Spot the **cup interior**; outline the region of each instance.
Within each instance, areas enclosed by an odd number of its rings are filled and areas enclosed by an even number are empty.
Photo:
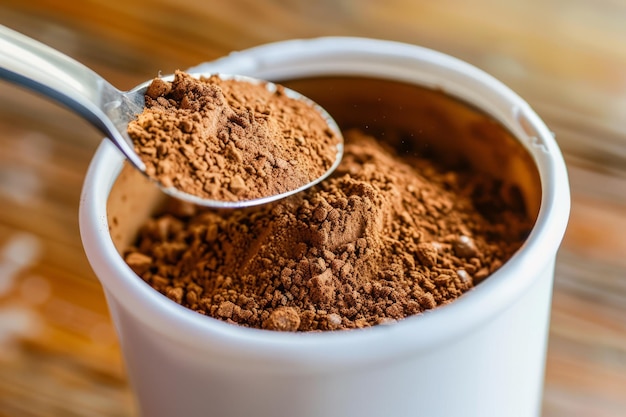
[[[327,110],[342,130],[357,128],[385,142],[402,152],[426,155],[448,167],[470,169],[486,173],[497,179],[515,186],[529,218],[534,221],[538,215],[542,197],[540,176],[535,161],[522,142],[491,116],[468,104],[437,90],[397,81],[368,77],[341,76],[337,77],[307,77],[284,80],[274,80],[310,98]],[[107,217],[112,240],[120,256],[132,244],[141,226],[165,201],[165,197],[158,187],[126,163],[115,181],[107,201]]]

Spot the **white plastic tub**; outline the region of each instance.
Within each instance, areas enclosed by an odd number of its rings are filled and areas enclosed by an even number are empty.
[[[124,168],[124,159],[109,141],[104,141],[95,155],[84,184],[80,210],[80,225],[85,251],[102,284],[120,340],[129,378],[138,400],[142,417],[250,416],[261,417],[430,416],[489,416],[526,417],[538,415],[540,408],[555,257],[567,224],[570,202],[567,175],[562,156],[549,130],[528,105],[508,88],[480,70],[448,56],[415,46],[377,40],[353,38],[321,38],[274,43],[240,52],[189,71],[235,73],[281,82],[291,80],[329,109],[345,110],[345,123],[369,127],[368,119],[380,98],[367,96],[368,88],[358,91],[372,107],[347,110],[345,92],[341,88],[341,77],[331,85],[305,82],[312,77],[335,76],[378,79],[376,86],[385,86],[386,80],[428,87],[455,97],[494,117],[510,134],[512,144],[500,146],[498,136],[484,143],[474,143],[472,133],[456,142],[454,138],[442,145],[467,154],[470,162],[518,182],[530,213],[537,218],[535,225],[523,247],[491,277],[451,304],[394,324],[353,331],[306,334],[281,333],[233,326],[198,314],[176,304],[152,289],[132,272],[119,254],[160,198],[159,192],[131,169]],[[397,97],[399,104],[389,118],[402,125],[429,119],[423,98],[412,109],[412,92],[401,87],[384,99],[391,102]],[[446,104],[435,113],[462,131],[472,116],[445,115]],[[385,122],[371,119],[373,125]]]

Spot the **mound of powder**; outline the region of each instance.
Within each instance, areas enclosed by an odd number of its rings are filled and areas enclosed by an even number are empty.
[[[274,204],[247,211],[243,210],[218,213],[173,201],[164,212],[148,221],[140,232],[135,246],[126,251],[125,260],[146,282],[171,299],[202,314],[244,326],[286,331],[310,331],[360,328],[394,321],[451,302],[499,268],[523,242],[531,227],[516,189],[476,173],[443,171],[429,160],[416,157],[399,157],[374,139],[356,131],[346,132],[345,156],[337,171],[320,185]]]
[[[288,97],[280,85],[274,93],[267,90],[266,85],[233,80],[223,80],[216,76],[197,79],[179,70],[171,83],[156,77],[147,89],[145,110],[128,127],[129,136],[133,139],[136,151],[146,166],[148,175],[168,187],[172,186],[187,193],[204,198],[223,201],[237,201],[254,199],[279,194],[299,188],[324,174],[332,165],[336,158],[339,138],[329,127],[322,115],[307,103]]]

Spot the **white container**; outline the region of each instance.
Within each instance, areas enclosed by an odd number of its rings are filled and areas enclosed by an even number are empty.
[[[84,186],[80,210],[80,227],[86,253],[104,288],[122,348],[130,381],[137,397],[142,417],[250,416],[261,417],[356,416],[526,417],[538,415],[540,409],[555,257],[567,224],[570,201],[566,167],[551,133],[528,105],[508,88],[478,69],[441,53],[405,44],[360,38],[323,38],[275,43],[240,52],[194,69],[209,72],[237,73],[275,81],[322,76],[360,76],[436,88],[475,106],[499,121],[528,152],[531,170],[516,157],[509,159],[491,151],[494,143],[472,145],[479,159],[470,158],[474,164],[492,165],[518,182],[530,212],[538,218],[525,244],[501,269],[471,291],[450,304],[394,324],[353,331],[294,334],[244,328],[199,315],[167,299],[138,278],[125,263],[115,247],[126,244],[160,195],[130,169],[119,177],[125,160],[110,142],[104,141],[93,159]],[[411,95],[397,94],[398,99],[410,104]],[[399,124],[406,118],[399,106]]]

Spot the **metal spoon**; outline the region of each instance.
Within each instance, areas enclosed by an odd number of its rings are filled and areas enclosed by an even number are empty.
[[[144,95],[150,80],[128,91],[120,91],[100,76],[85,66],[60,52],[33,39],[0,25],[0,79],[4,79],[40,93],[66,106],[90,122],[107,136],[119,149],[133,166],[147,176],[145,165],[134,150],[133,143],[127,132],[127,125],[144,109],[145,101]],[[235,201],[222,201],[205,199],[184,192],[174,187],[166,187],[157,182],[164,192],[176,198],[199,205],[216,208],[237,208],[263,204],[283,198],[315,185],[330,175],[338,165],[343,155],[343,138],[334,120],[320,106],[293,90],[285,89],[290,97],[307,102],[318,110],[340,139],[335,160],[331,167],[320,177],[302,187],[279,194],[251,200]],[[220,74],[221,78],[233,78],[253,82],[262,82],[248,77]],[[272,90],[276,88],[275,84],[267,83],[268,89]],[[212,74],[191,74],[196,76]],[[162,78],[169,80],[172,76]]]

